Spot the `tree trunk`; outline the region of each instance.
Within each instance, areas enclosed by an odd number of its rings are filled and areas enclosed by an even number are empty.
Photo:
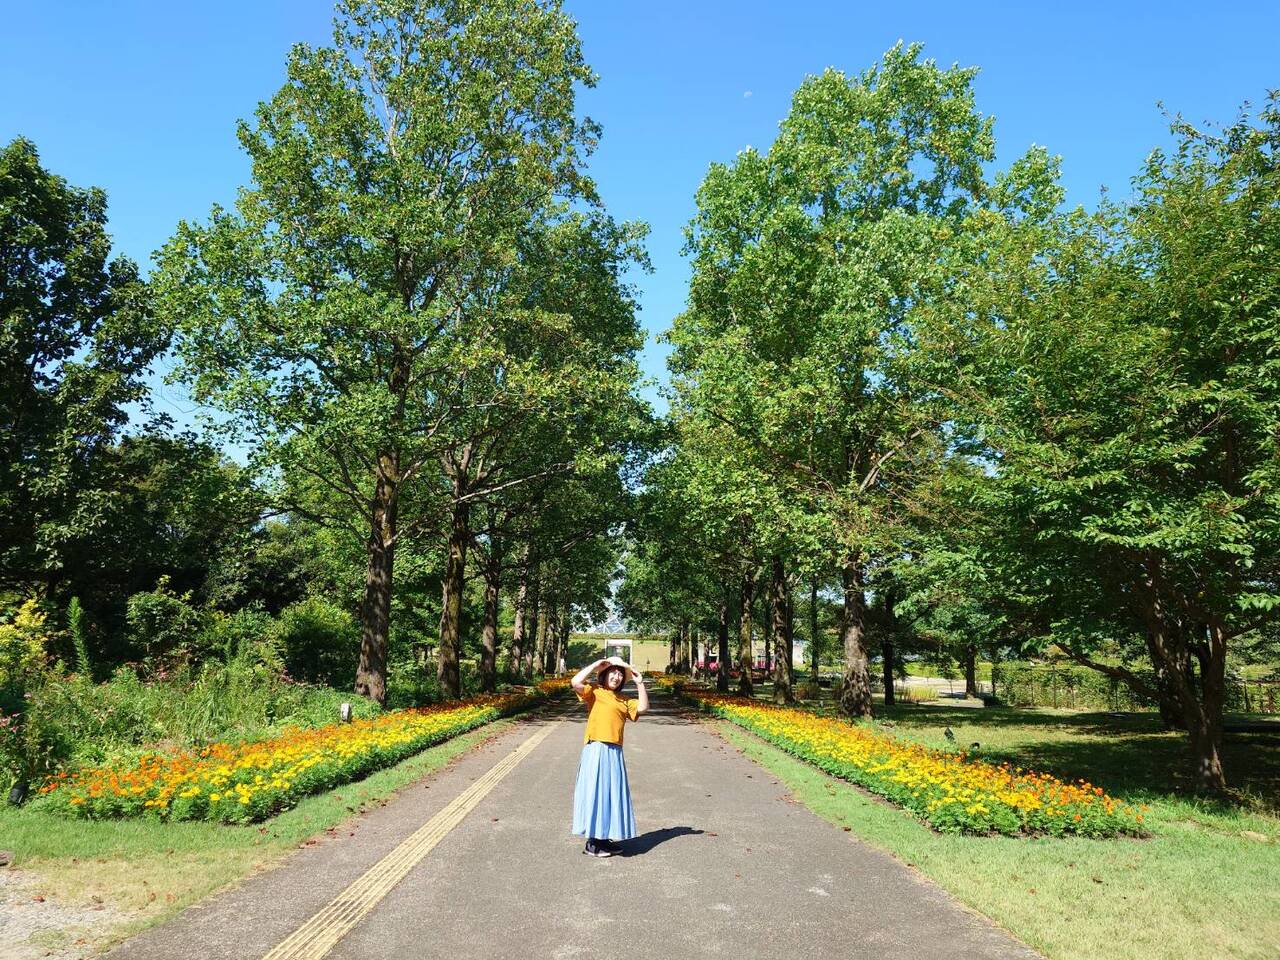
[[[1228,792],[1222,763],[1223,713],[1225,695],[1226,631],[1221,623],[1203,626],[1203,640],[1194,646],[1186,634],[1187,626],[1169,614],[1160,592],[1161,577],[1158,558],[1149,558],[1146,566],[1147,578],[1139,585],[1143,592],[1143,611],[1148,630],[1148,648],[1156,667],[1163,667],[1190,737],[1194,760],[1194,773],[1199,788],[1221,796]],[[1191,651],[1195,651],[1201,667],[1201,691],[1197,691],[1188,669]]]
[[[461,649],[461,619],[467,546],[470,539],[468,502],[455,500],[442,589],[442,603],[438,665],[438,678],[442,699],[456,699],[462,696],[459,661]],[[455,486],[455,496],[462,492]]]
[[[887,632],[883,644],[883,668],[884,700],[885,706],[892,706],[896,704],[895,678],[895,651],[891,633]]]
[[[882,591],[884,634],[882,646],[883,664],[884,702],[886,706],[896,705],[896,693],[895,688],[896,666],[895,659],[896,653],[894,639],[899,633],[899,626],[896,613],[893,581],[890,579],[888,587]]]
[[[850,563],[842,570],[843,594],[842,642],[845,662],[840,695],[840,708],[851,718],[871,718],[872,706],[867,654],[864,646],[866,609],[860,569],[856,563]]]
[[[790,644],[788,624],[787,595],[784,565],[780,556],[775,555],[772,560],[772,573],[769,587],[773,622],[772,633],[775,646],[773,669],[773,701],[779,704],[790,704],[794,702],[790,664]]]
[[[552,675],[557,675],[559,662],[564,644],[564,638],[567,631],[567,610],[559,607],[556,618],[556,629],[552,638],[551,653],[549,660],[547,672]]]
[[[556,630],[556,608],[545,605],[538,618],[538,673],[547,673],[547,649]]]
[[[775,606],[772,595],[772,580],[764,589],[765,608],[762,614],[763,622],[762,626],[764,646],[764,671],[766,675],[771,675],[773,671],[773,661]]]
[[[1173,656],[1174,664],[1172,668],[1165,666],[1166,657],[1162,657],[1157,648],[1157,637],[1149,630],[1146,638],[1149,655],[1154,669],[1156,690],[1158,694],[1157,703],[1163,726],[1170,730],[1187,730],[1186,724],[1171,675],[1171,669],[1185,674],[1189,665],[1186,661],[1186,651],[1179,651],[1180,656]]]
[[[494,692],[496,688],[497,644],[497,626],[499,607],[501,568],[500,562],[494,553],[485,569],[485,582],[481,661],[480,666],[480,690],[487,693]],[[491,542],[490,551],[496,549]]]
[[[746,572],[743,577],[741,585],[741,610],[739,628],[739,647],[738,654],[740,675],[738,689],[743,696],[752,696],[754,688],[752,675],[753,665],[752,632],[753,628],[752,613],[755,585],[753,572]]]
[[[522,660],[527,637],[530,563],[531,550],[527,545],[523,551],[520,566],[519,582],[516,596],[514,622],[509,661],[509,670],[512,675],[519,676],[522,672]]]
[[[679,654],[680,632],[679,628],[673,630],[670,636],[669,649],[669,661],[665,673],[674,674],[678,673],[679,663]]]
[[[532,678],[540,633],[542,628],[540,601],[540,582],[538,578],[538,571],[536,563],[531,571],[531,581],[529,591],[526,632],[522,654],[523,661],[522,672],[525,678]]]
[[[1196,655],[1200,666],[1201,700],[1196,711],[1194,724],[1188,719],[1196,765],[1196,777],[1201,788],[1216,794],[1226,794],[1228,790],[1221,756],[1224,730],[1223,715],[1226,688],[1225,679],[1226,652],[1227,646],[1224,628],[1220,625],[1207,627],[1205,643],[1196,645]],[[1188,683],[1187,688],[1194,692],[1194,688]]]
[[[687,621],[681,624],[680,660],[679,667],[679,672],[683,675],[688,675],[691,671],[691,666],[690,647],[692,639],[691,626]]]
[[[553,671],[558,675],[564,669],[562,665],[567,657],[568,647],[571,635],[571,622],[570,611],[567,607],[560,622],[560,636],[557,644],[556,659],[553,665]]]
[[[789,581],[784,581],[785,608],[785,659],[789,683],[794,691],[796,669],[794,652],[795,646],[795,606],[792,586]]]
[[[965,691],[966,697],[975,699],[979,697],[976,672],[977,654],[977,648],[975,644],[968,644],[965,649]]]
[[[397,491],[398,463],[392,454],[384,454],[379,457],[380,465],[375,486],[370,538],[367,545],[366,587],[361,609],[361,642],[354,689],[356,693],[385,706],[387,683],[387,661],[398,501]]]
[[[726,599],[721,599],[718,610],[717,647],[717,669],[716,684],[718,692],[727,693],[730,688],[729,668],[730,664],[729,635],[729,605]]]
[[[811,581],[810,598],[810,644],[811,680],[815,686],[819,683],[820,675],[820,647],[818,601],[818,586],[816,578]]]

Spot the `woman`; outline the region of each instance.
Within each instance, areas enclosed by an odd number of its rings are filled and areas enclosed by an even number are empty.
[[[636,828],[622,746],[625,722],[636,720],[648,710],[649,702],[642,675],[619,657],[598,660],[582,669],[570,681],[580,701],[587,705],[589,711],[574,796],[573,833],[587,837],[583,852],[592,856],[607,857],[619,852],[618,842],[636,836]],[[638,694],[634,700],[620,696],[620,690],[629,678],[634,678]],[[595,685],[585,681],[592,671],[598,671]]]

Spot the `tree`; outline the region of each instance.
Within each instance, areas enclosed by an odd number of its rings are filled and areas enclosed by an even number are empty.
[[[1277,432],[1280,428],[1280,371],[1272,346],[1280,335],[1280,217],[1280,113],[1273,98],[1255,121],[1244,117],[1217,135],[1175,121],[1176,151],[1151,154],[1129,207],[1028,218],[982,216],[964,229],[971,241],[969,262],[983,270],[966,272],[935,350],[961,372],[952,392],[967,444],[988,468],[975,472],[967,497],[986,523],[977,556],[1033,626],[1036,646],[1052,645],[1077,661],[1123,682],[1180,718],[1190,736],[1198,783],[1215,793],[1227,790],[1221,755],[1224,681],[1228,650],[1277,621],[1280,560]],[[1135,655],[1149,659],[1151,675],[1131,669]]]
[[[895,551],[895,514],[920,466],[938,456],[939,404],[915,374],[909,311],[939,279],[935,251],[938,239],[984,191],[983,165],[993,157],[991,123],[974,109],[971,69],[942,69],[920,58],[920,46],[898,46],[887,52],[881,63],[852,79],[833,69],[804,81],[768,154],[746,149],[730,166],[713,165],[698,194],[698,211],[687,233],[694,263],[689,306],[672,333],[681,365],[708,418],[732,436],[776,507],[761,534],[769,557],[787,540],[812,568],[838,568],[843,591],[842,639],[845,669],[840,698],[845,713],[860,718],[872,713],[867,651],[867,568],[877,556]]]
[[[101,190],[77,188],[42,167],[34,144],[20,137],[0,151],[0,462],[0,587],[27,592],[57,592],[89,552],[88,543],[101,530],[121,485],[109,454],[128,422],[130,405],[146,411],[147,392],[143,377],[151,360],[165,348],[166,338],[152,317],[146,288],[134,263],[123,257],[110,258],[111,241],[106,231],[106,196]]]
[[[238,130],[253,173],[233,212],[215,207],[207,224],[183,223],[162,253],[155,283],[164,313],[178,328],[179,374],[198,400],[230,414],[227,431],[255,443],[255,462],[286,475],[303,473],[329,492],[332,505],[322,511],[287,505],[315,522],[352,528],[365,541],[366,566],[356,691],[384,701],[395,552],[407,540],[448,532],[454,583],[464,562],[466,489],[443,489],[438,468],[459,453],[457,420],[473,410],[470,373],[492,369],[482,335],[494,327],[485,305],[510,272],[524,238],[550,221],[560,200],[594,201],[594,190],[579,168],[597,133],[594,125],[575,116],[575,87],[593,83],[571,22],[556,3],[491,0],[433,4],[424,0],[343,0],[330,47],[295,46],[287,60],[287,83]]]
[[[648,265],[639,243],[646,229],[639,225],[617,225],[606,216],[571,214],[526,233],[505,276],[466,316],[477,359],[456,385],[455,414],[440,432],[447,441],[441,460],[452,503],[442,608],[439,674],[442,692],[457,696],[458,613],[473,509],[495,494],[511,506],[513,488],[533,485],[532,504],[544,503],[546,483],[575,473],[616,472],[621,465],[619,448],[633,437],[639,414],[631,391],[639,375],[633,358],[641,343],[633,293],[622,277],[629,267]]]

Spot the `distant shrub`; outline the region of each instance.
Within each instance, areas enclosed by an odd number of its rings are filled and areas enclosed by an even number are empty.
[[[284,668],[281,645],[276,632],[276,624],[266,612],[256,607],[228,614],[213,609],[205,613],[197,648],[206,651],[210,659],[219,659],[228,664],[235,662],[247,665],[259,665],[274,673],[280,673]]]
[[[818,684],[810,682],[804,682],[797,685],[796,690],[796,696],[803,700],[815,700],[821,698],[821,688]]]
[[[274,625],[274,632],[285,668],[291,677],[313,683],[320,683],[345,689],[353,686],[359,641],[358,627],[352,614],[341,606],[319,597],[307,597],[285,608]]]
[[[126,637],[132,648],[149,660],[156,663],[184,658],[202,659],[209,651],[203,648],[203,640],[208,639],[204,631],[206,616],[205,612],[191,604],[190,593],[179,595],[169,589],[169,577],[162,577],[154,590],[135,594],[129,597],[126,606]]]
[[[1000,702],[1017,707],[1052,707],[1087,710],[1142,711],[1155,709],[1155,702],[1134,691],[1125,683],[1084,666],[1016,661],[1008,661],[993,666],[993,685]],[[1275,712],[1277,707],[1275,692],[1269,695],[1266,683],[1247,681],[1234,671],[1229,671],[1226,680],[1226,709],[1230,711]],[[1129,669],[1153,688],[1156,682],[1154,673],[1147,667],[1132,665]]]

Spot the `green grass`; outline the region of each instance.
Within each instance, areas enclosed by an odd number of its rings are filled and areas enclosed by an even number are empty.
[[[1028,839],[944,835],[846,783],[834,779],[726,722],[720,725],[723,735],[785,782],[817,814],[898,857],[1053,960],[1206,960],[1210,958],[1272,958],[1280,935],[1280,815],[1280,736],[1229,736],[1226,753],[1227,773],[1248,798],[1243,806],[1205,800],[1188,789],[1185,736],[1161,731],[1153,717],[1116,720],[1103,714],[1072,714],[1065,711],[973,710],[902,706],[884,714],[898,733],[942,746],[947,725],[964,746],[976,741],[982,756],[1046,770],[1065,778],[1084,777],[1127,800],[1150,805],[1145,818],[1152,837],[1143,840]]]
[[[263,824],[235,826],[198,822],[172,823],[144,820],[80,821],[29,808],[0,807],[0,842],[15,853],[15,865],[33,874],[42,893],[73,903],[84,903],[96,898],[131,915],[129,922],[106,933],[97,946],[105,946],[161,921],[186,906],[258,868],[271,863],[313,836],[336,829],[360,810],[382,800],[504,729],[512,720],[499,720],[435,746],[362,780],[307,799]]]

